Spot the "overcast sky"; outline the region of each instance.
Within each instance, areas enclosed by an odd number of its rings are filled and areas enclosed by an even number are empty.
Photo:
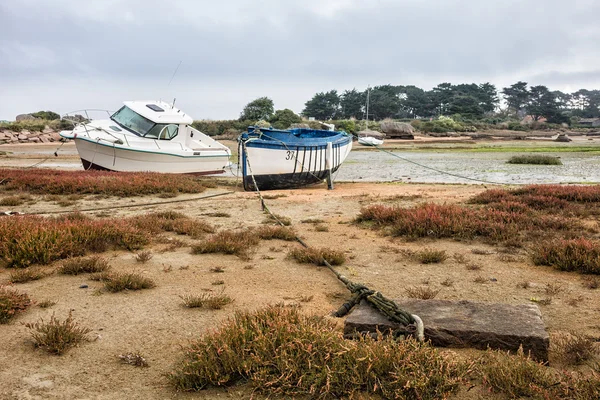
[[[428,89],[442,82],[461,83],[491,82],[500,88],[520,80],[548,86],[552,90],[575,91],[581,88],[600,89],[600,0],[209,0],[0,0],[0,119],[13,120],[17,114],[49,109],[61,113],[84,108],[118,109],[124,100],[161,99],[170,101],[176,96],[178,105],[195,119],[230,119],[238,117],[244,105],[257,97],[268,96],[274,100],[276,109],[289,108],[299,113],[307,101],[318,91],[357,89],[383,84],[414,85]],[[169,81],[181,61],[180,67],[169,86]]]

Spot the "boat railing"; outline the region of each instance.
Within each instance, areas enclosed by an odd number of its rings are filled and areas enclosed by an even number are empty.
[[[83,109],[69,112],[62,115],[62,119],[66,121],[70,122],[75,126],[78,124],[88,123],[94,119],[99,119],[97,118],[92,118],[92,115],[102,114],[103,118],[105,113],[109,118],[115,113],[109,110],[101,109]]]

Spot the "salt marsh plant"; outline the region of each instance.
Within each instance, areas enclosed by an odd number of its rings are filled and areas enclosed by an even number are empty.
[[[329,232],[329,227],[326,225],[321,224],[317,224],[316,226],[315,224],[315,231],[318,232]]]
[[[280,239],[278,240],[292,241],[296,240],[296,235],[293,229],[285,226],[262,226],[257,228],[255,232],[259,237],[260,239],[265,240]]]
[[[23,204],[24,200],[18,196],[9,196],[1,199],[0,200],[0,206],[6,206],[10,207],[19,206]]]
[[[488,205],[494,208],[505,208],[510,205],[523,211],[540,210],[546,210],[550,211],[558,209],[568,211],[577,211],[583,204],[587,207],[600,205],[600,187],[597,185],[530,185],[514,189],[493,189],[487,190],[477,195],[470,199],[470,203]]]
[[[27,282],[41,279],[47,275],[45,271],[40,268],[28,268],[26,269],[22,269],[16,270],[11,273],[9,277],[9,283],[25,283]]]
[[[98,194],[123,197],[136,196],[163,193],[202,193],[206,187],[196,178],[184,175],[149,173],[139,173],[92,171],[69,171],[29,169],[25,170],[2,169],[2,175],[6,180],[3,185],[6,191],[18,190],[36,194],[68,195],[73,194]]]
[[[151,251],[146,250],[138,253],[134,255],[135,260],[140,263],[145,263],[154,257]]]
[[[408,297],[426,300],[435,298],[439,293],[441,289],[433,289],[429,287],[425,286],[419,287],[411,287],[404,289]]]
[[[549,369],[525,355],[521,349],[516,357],[503,352],[489,350],[485,352],[479,361],[478,369],[478,373],[482,378],[484,386],[488,388],[493,392],[506,394],[512,398],[532,397],[537,398],[555,398],[551,396],[541,396],[540,393],[548,393],[548,388],[553,387],[556,383],[555,377]]]
[[[88,251],[98,252],[113,248],[132,250],[137,249],[149,242],[148,234],[118,219],[93,220],[74,214],[55,218],[46,218],[34,216],[22,216],[0,219],[0,254],[2,259],[7,267],[26,267],[33,264],[48,264],[56,260],[83,255]]]
[[[239,231],[227,230],[220,232],[192,247],[192,253],[195,254],[216,253],[233,254],[247,261],[260,242],[260,238],[250,230]]]
[[[303,247],[292,250],[288,255],[288,257],[293,259],[300,263],[311,263],[320,266],[324,266],[326,265],[324,261],[326,261],[331,265],[341,265],[347,260],[343,252],[327,248],[305,248]]]
[[[134,217],[133,222],[135,226],[151,233],[159,233],[165,231],[191,236],[193,238],[199,238],[208,233],[215,233],[214,227],[208,223],[200,220],[192,219],[181,213],[172,211],[152,213]]]
[[[586,274],[600,274],[600,244],[589,240],[585,238],[577,238],[579,239],[558,240],[543,242],[533,247],[530,254],[531,258],[535,265],[541,265],[552,266],[557,269],[565,271],[575,271]]]
[[[484,208],[469,207],[457,205],[442,205],[431,203],[427,203],[411,208],[390,207],[379,205],[364,207],[355,221],[360,222],[368,222],[377,227],[389,227],[389,232],[395,236],[442,238],[471,239],[479,237],[494,241],[502,241],[517,236],[519,232],[537,229],[567,230],[577,226],[573,222],[561,217],[549,215],[537,215]]]
[[[110,267],[107,260],[103,258],[95,256],[90,257],[76,257],[65,260],[58,270],[59,274],[72,275],[76,275],[86,273],[99,273],[108,270]]]
[[[424,249],[415,253],[415,256],[418,261],[423,264],[440,263],[447,259],[447,255],[445,250]]]
[[[56,301],[47,299],[48,300],[44,300],[37,303],[38,307],[43,308],[48,308],[58,303]]]
[[[59,320],[52,314],[49,322],[40,321],[35,323],[28,323],[24,325],[30,329],[33,342],[35,347],[41,348],[52,354],[60,355],[70,348],[78,345],[79,343],[91,340],[86,336],[92,330],[79,325],[73,318],[70,311],[68,317],[63,321]]]
[[[180,296],[183,305],[188,308],[205,308],[213,310],[217,310],[222,308],[226,305],[234,301],[230,296],[222,293],[215,294],[211,293],[204,293],[199,295],[188,295]]]
[[[139,290],[153,288],[157,285],[153,280],[135,272],[133,273],[105,273],[101,278],[104,283],[104,288],[110,292],[119,292],[125,290]]]
[[[0,324],[5,324],[18,314],[24,312],[32,303],[28,295],[7,287],[0,286]]]
[[[556,359],[565,365],[578,365],[592,360],[600,355],[600,349],[594,340],[578,332],[563,333],[553,334],[551,342],[551,351]]]
[[[263,224],[281,224],[285,226],[290,226],[291,224],[291,219],[287,217],[277,214],[272,214],[268,213],[264,221],[263,220]]]
[[[304,397],[330,399],[351,396],[364,392],[384,398],[413,399],[432,399],[446,397],[456,391],[467,370],[458,363],[443,356],[435,349],[412,340],[400,341],[380,337],[378,341],[367,337],[356,341],[347,341],[333,323],[322,317],[301,314],[297,307],[286,307],[275,306],[253,312],[239,312],[218,330],[205,336],[192,344],[169,377],[171,384],[179,390],[199,390],[211,386],[230,386],[245,380],[252,388],[267,395],[278,395],[288,397]]]

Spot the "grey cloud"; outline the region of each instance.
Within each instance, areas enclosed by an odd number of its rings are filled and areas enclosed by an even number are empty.
[[[269,86],[314,87],[318,90],[362,88],[367,84],[413,84],[430,87],[443,81],[511,84],[511,79],[548,78],[548,84],[576,84],[578,79],[599,86],[598,78],[569,72],[591,70],[600,63],[600,30],[594,16],[600,15],[600,3],[594,0],[565,2],[556,0],[502,1],[452,0],[448,1],[382,0],[378,1],[332,0],[249,1],[245,0],[215,1],[88,0],[85,7],[77,0],[22,0],[12,4],[0,3],[0,84],[12,81],[55,80],[61,78],[110,81],[132,80],[151,83],[169,78],[179,61],[183,61],[177,79],[253,86],[262,81],[265,95],[269,95]],[[0,93],[0,113],[8,101]],[[304,104],[296,99],[287,99],[288,103]],[[231,110],[232,118],[240,112]]]

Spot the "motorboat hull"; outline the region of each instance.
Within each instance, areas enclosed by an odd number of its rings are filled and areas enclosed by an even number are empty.
[[[251,191],[258,189],[263,190],[290,189],[320,183],[327,179],[328,175],[337,171],[351,150],[352,146],[352,137],[344,132],[329,132],[329,136],[314,138],[299,138],[285,135],[280,131],[261,129],[263,134],[240,139],[239,152],[242,169],[244,190]],[[328,142],[330,143],[331,150],[328,150]]]
[[[92,169],[122,172],[153,172],[179,174],[214,174],[223,173],[225,168],[229,163],[229,152],[221,150],[214,150],[194,151],[175,153],[155,151],[127,148],[114,143],[110,144],[104,141],[96,141],[86,138],[75,137],[74,140],[84,169]]]

